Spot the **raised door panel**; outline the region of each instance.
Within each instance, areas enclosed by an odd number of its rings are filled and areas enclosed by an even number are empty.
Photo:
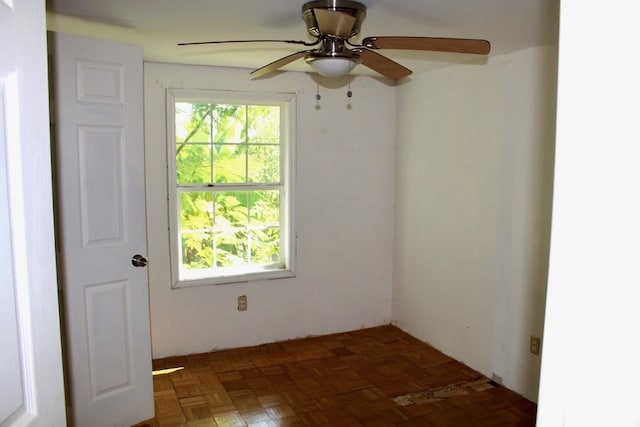
[[[17,74],[13,73],[0,78],[0,235],[0,258],[2,262],[0,270],[0,330],[0,340],[3,348],[0,352],[0,377],[2,381],[0,388],[0,425],[10,425],[30,417],[27,404],[29,395],[33,394],[33,384],[28,380],[34,377],[27,362],[31,356],[27,352],[29,345],[28,329],[20,327],[28,321],[28,301],[25,301],[24,283],[20,284],[20,272],[16,272],[16,261],[24,256],[24,235],[20,232],[24,224],[14,215],[19,214],[12,203],[8,178],[19,179],[20,170],[10,166],[7,161],[7,155],[14,157],[19,154],[19,141],[20,135],[18,125],[20,121],[17,94]]]
[[[88,342],[91,383],[91,395],[94,400],[110,393],[115,393],[132,386],[131,367],[132,358],[129,332],[131,328],[128,313],[130,305],[128,281],[124,280],[116,282],[100,284],[86,287],[85,296],[85,308],[87,317]]]
[[[125,242],[125,221],[123,185],[123,129],[117,126],[108,127],[90,126],[79,126],[78,131],[79,182],[81,203],[82,238],[83,246],[87,247]]]
[[[89,103],[123,105],[125,92],[124,87],[124,69],[123,64],[100,61],[94,61],[77,59],[76,64],[77,86],[77,102]]]

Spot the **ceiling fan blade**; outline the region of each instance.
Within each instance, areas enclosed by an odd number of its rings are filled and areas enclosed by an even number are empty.
[[[426,37],[388,37],[368,37],[362,40],[362,45],[371,49],[399,49],[418,50],[476,54],[487,55],[490,51],[490,44],[487,40],[473,39],[448,38]]]
[[[319,8],[313,9],[320,32],[334,35],[339,37],[348,38],[351,34],[354,25],[356,21],[356,17],[344,12]]]
[[[299,40],[287,40],[265,39],[257,39],[255,40],[236,40],[214,41],[188,42],[178,43],[177,46],[195,45],[214,44],[237,43],[249,43],[272,42],[278,42],[294,44],[301,44],[307,46],[311,46],[317,44],[319,40],[312,42],[307,42]]]
[[[286,56],[264,66],[260,68],[253,70],[250,74],[257,77],[273,72],[296,60],[301,58],[311,51],[300,51],[287,56]]]
[[[393,80],[397,80],[412,74],[411,70],[392,60],[371,50],[365,49],[354,49],[353,51],[359,54],[362,61],[362,64],[370,68],[388,78]]]

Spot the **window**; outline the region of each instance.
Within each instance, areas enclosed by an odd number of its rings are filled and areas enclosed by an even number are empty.
[[[294,237],[292,215],[293,161],[293,95],[260,95],[231,92],[168,90],[168,128],[170,231],[173,287],[226,283],[287,277],[293,277]]]

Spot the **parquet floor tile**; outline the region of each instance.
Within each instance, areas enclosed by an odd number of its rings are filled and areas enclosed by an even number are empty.
[[[156,417],[134,427],[186,426],[233,427],[482,427],[535,427],[536,405],[511,391],[485,379],[477,372],[443,354],[391,325],[356,331],[195,355],[170,357],[153,361]]]

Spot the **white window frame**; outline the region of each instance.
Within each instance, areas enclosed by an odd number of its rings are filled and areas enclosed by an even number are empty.
[[[287,93],[263,93],[232,91],[167,89],[166,94],[168,187],[169,231],[172,288],[178,288],[194,286],[211,285],[278,279],[295,277],[295,246],[296,240],[294,218],[295,137],[295,121],[296,101],[295,94]],[[280,106],[281,134],[281,179],[280,216],[281,252],[282,263],[280,267],[254,268],[250,267],[240,268],[238,272],[197,278],[180,279],[180,266],[181,258],[179,228],[179,210],[178,206],[179,190],[176,182],[175,135],[175,102],[205,102],[225,104],[274,105]],[[248,183],[241,188],[252,187]],[[213,268],[207,271],[215,272]]]

